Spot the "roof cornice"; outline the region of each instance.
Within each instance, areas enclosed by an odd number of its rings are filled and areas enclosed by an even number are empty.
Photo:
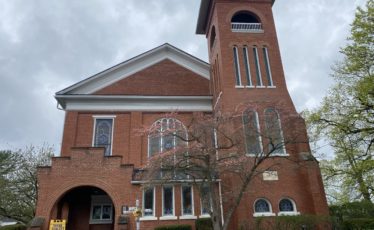
[[[212,96],[150,96],[120,95],[54,95],[62,108],[67,111],[212,111]]]

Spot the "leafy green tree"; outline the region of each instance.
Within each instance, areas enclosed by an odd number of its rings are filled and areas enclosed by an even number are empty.
[[[356,14],[351,30],[351,34],[345,47],[341,49],[344,59],[333,68],[333,76],[337,84],[332,87],[319,108],[311,112],[307,112],[307,120],[310,126],[311,134],[322,138],[326,138],[334,150],[335,154],[333,159],[322,161],[322,169],[327,188],[327,192],[331,201],[336,202],[345,202],[364,199],[369,202],[373,202],[374,196],[374,163],[373,156],[374,134],[374,78],[373,73],[374,69],[373,65],[374,61],[374,0],[368,0],[365,9],[358,8]]]
[[[4,150],[6,151],[0,151],[0,217],[6,217],[14,219],[26,224],[34,217],[37,194],[37,179],[36,170],[38,165],[49,165],[50,158],[53,154],[53,150],[52,147],[46,146],[39,147],[31,146],[26,147],[26,148],[15,151]]]

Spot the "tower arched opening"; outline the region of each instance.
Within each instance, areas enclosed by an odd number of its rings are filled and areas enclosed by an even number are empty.
[[[238,11],[231,19],[231,24],[232,32],[262,32],[262,24],[258,16],[255,14],[251,12],[247,11]]]

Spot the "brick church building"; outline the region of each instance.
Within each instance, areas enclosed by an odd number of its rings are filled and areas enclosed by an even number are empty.
[[[272,12],[273,0],[201,0],[196,32],[206,36],[208,42],[209,64],[169,44],[162,45],[94,75],[56,93],[55,97],[61,109],[66,112],[60,157],[53,157],[51,166],[38,168],[39,189],[36,216],[41,222],[40,229],[48,229],[50,220],[67,220],[67,230],[120,229],[136,229],[131,211],[137,204],[143,211],[140,221],[140,229],[153,229],[157,226],[173,224],[189,224],[194,226],[196,219],[209,216],[206,209],[202,207],[199,193],[193,185],[185,182],[144,188],[141,182],[134,177],[136,171],[144,166],[152,154],[173,147],[175,142],[167,142],[161,138],[156,141],[146,136],[134,135],[133,130],[161,122],[183,125],[195,112],[216,113],[218,106],[221,111],[231,111],[240,103],[253,103],[256,109],[249,112],[258,132],[267,129],[265,116],[274,116],[279,131],[278,140],[286,137],[291,128],[298,131],[304,142],[283,146],[268,159],[279,166],[270,173],[261,175],[244,195],[230,224],[230,229],[238,229],[245,220],[250,224],[259,216],[269,217],[281,215],[318,214],[327,215],[328,209],[318,163],[311,155],[303,119],[297,113],[287,90]],[[246,144],[248,157],[252,157],[252,151],[261,151],[266,145],[261,138],[255,138]],[[179,111],[175,118],[166,118],[165,113]],[[294,164],[288,158],[298,159],[301,164]],[[225,211],[225,200],[221,206]],[[243,136],[247,135],[244,126]],[[220,183],[226,183],[226,177]]]

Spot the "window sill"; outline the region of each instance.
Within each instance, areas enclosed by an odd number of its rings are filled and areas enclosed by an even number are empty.
[[[236,85],[235,88],[246,88],[242,85]]]
[[[210,218],[210,215],[208,214],[203,214],[198,217],[200,218]]]
[[[274,156],[281,157],[286,157],[290,155],[287,153],[273,153],[275,154],[271,154],[270,157],[276,157]]]
[[[256,88],[267,88],[264,86],[256,86]]]
[[[158,220],[158,218],[154,216],[147,216],[143,217],[140,217],[139,220],[142,221],[151,221]]]
[[[295,216],[300,215],[300,212],[278,212],[278,216]]]
[[[264,33],[264,30],[244,30],[236,29],[232,29],[232,32],[237,33]]]
[[[276,86],[267,86],[267,88],[276,88]]]
[[[275,154],[271,154],[267,157],[269,158],[274,157],[287,157],[290,155],[287,153],[282,154],[278,153],[273,153]],[[246,156],[251,157],[258,157],[262,154],[246,154]]]
[[[111,220],[91,220],[90,219],[89,224],[111,224],[114,222]]]
[[[191,215],[183,215],[185,216],[180,216],[179,219],[181,220],[196,219],[197,219],[197,216]]]
[[[158,219],[163,220],[177,220],[178,217],[176,216],[162,216]]]
[[[251,85],[247,86],[244,87],[246,88],[255,88],[255,86]]]
[[[276,214],[274,213],[267,212],[269,213],[254,213],[253,216],[256,217],[269,217],[276,216]]]

